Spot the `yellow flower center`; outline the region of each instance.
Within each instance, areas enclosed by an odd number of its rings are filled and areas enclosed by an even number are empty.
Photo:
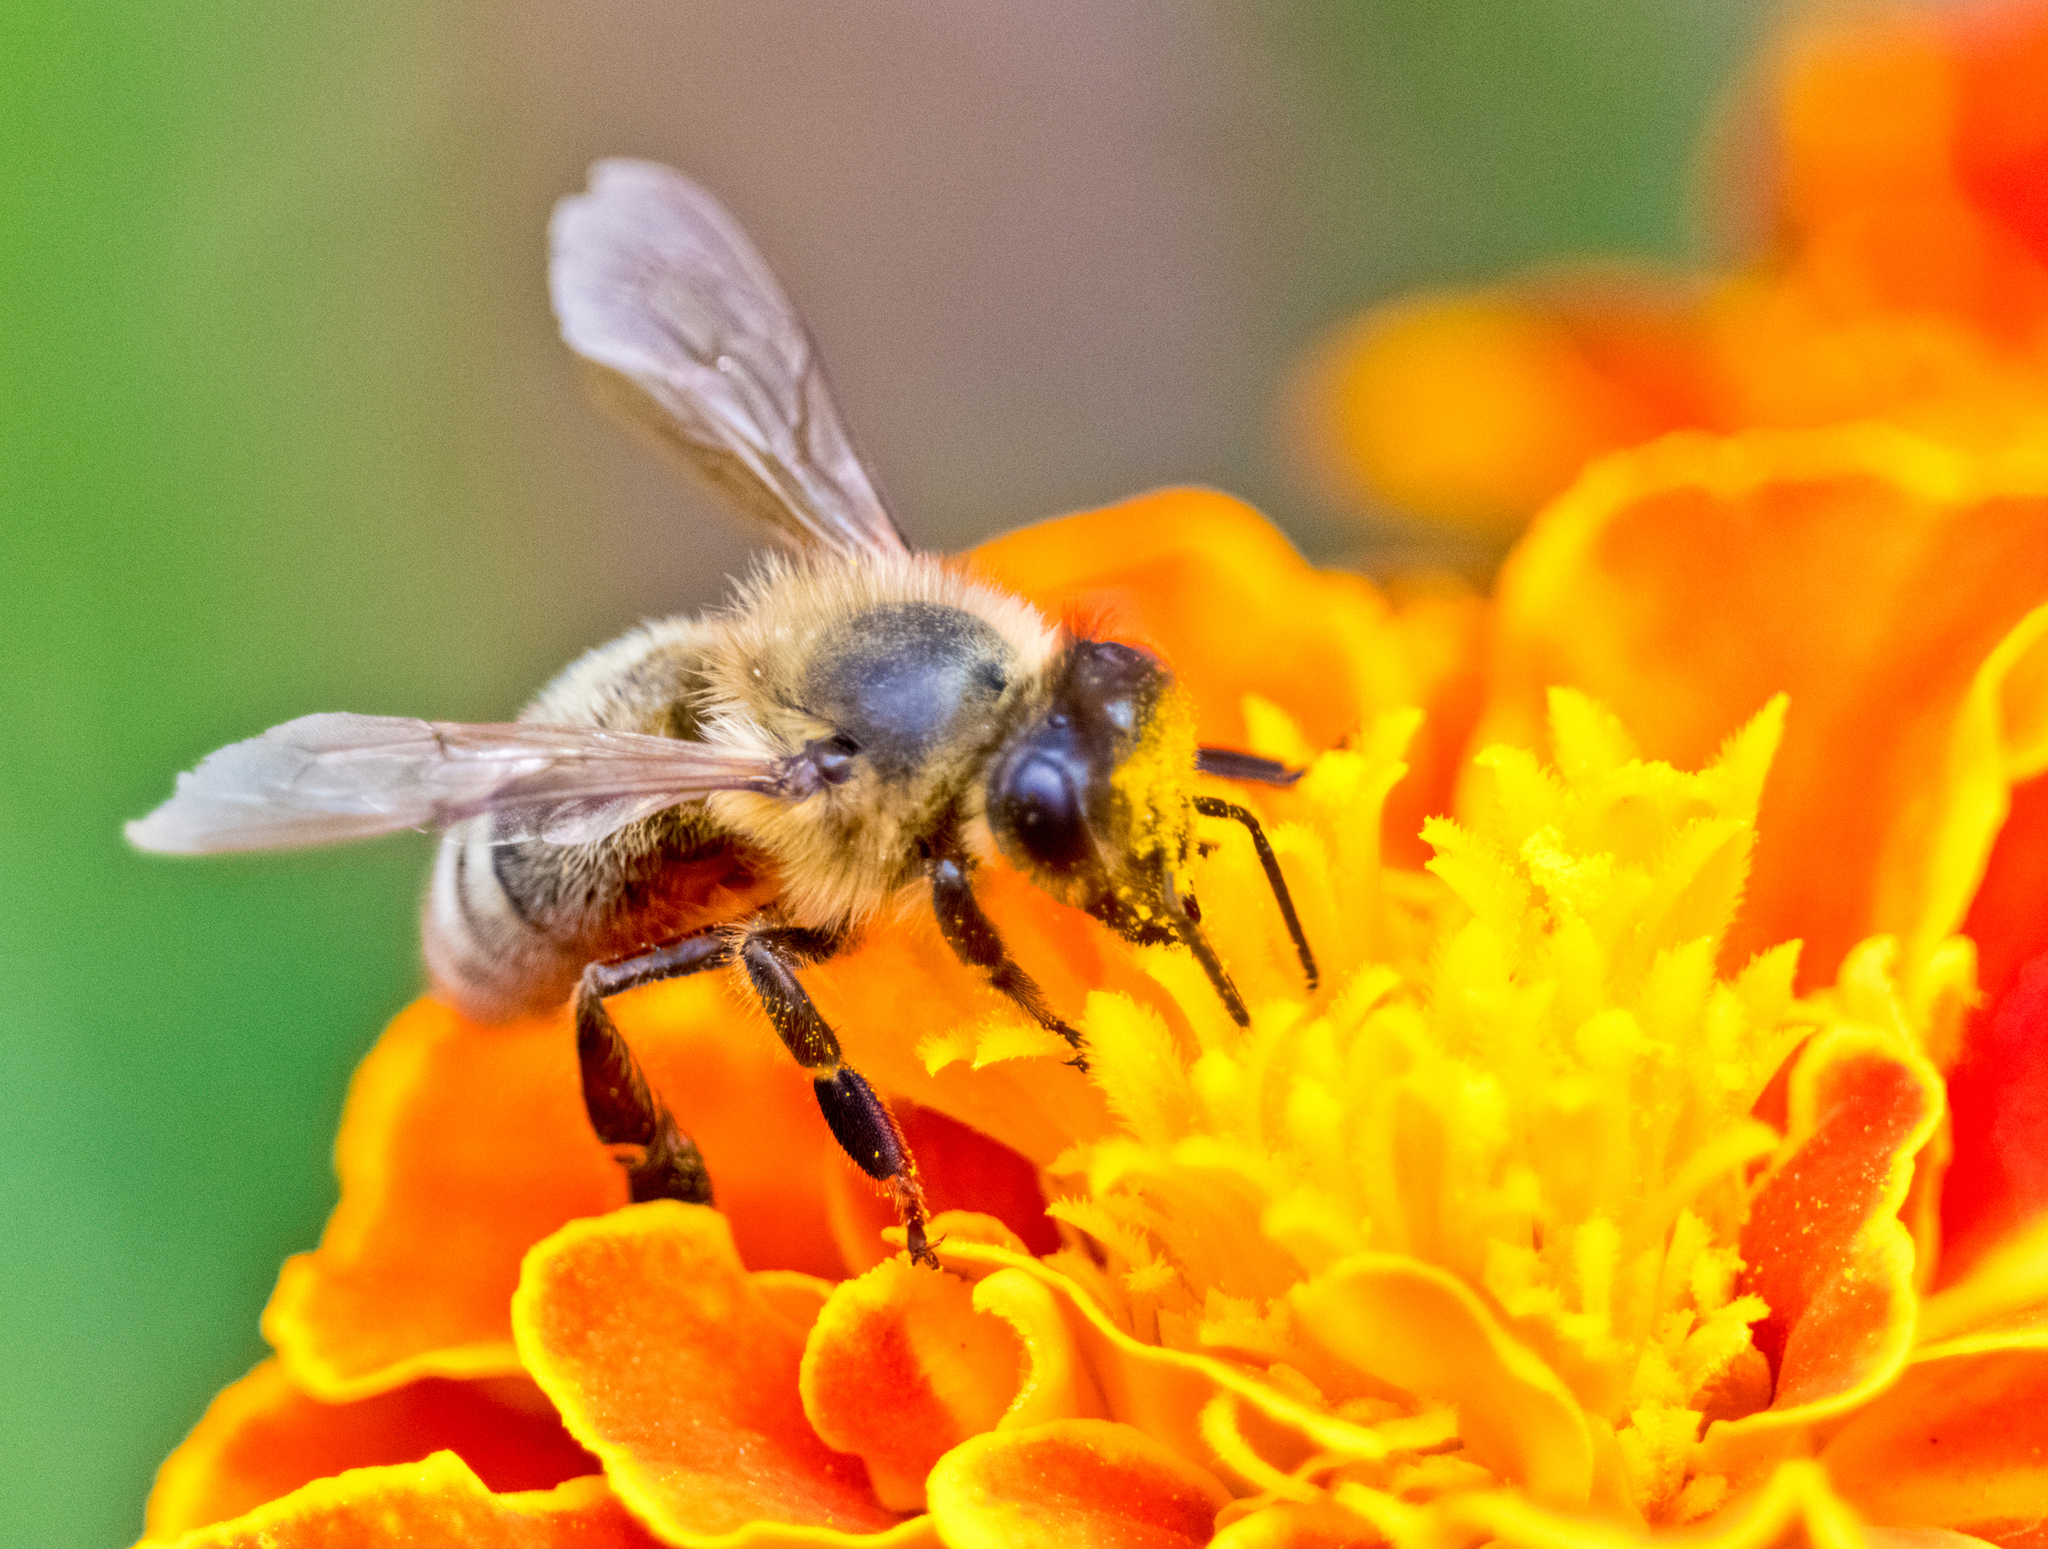
[[[1325,994],[1309,1002],[1248,845],[1224,844],[1201,872],[1206,912],[1254,1011],[1249,1029],[1234,1027],[1187,955],[1159,949],[1146,965],[1176,1000],[1193,1039],[1126,995],[1094,993],[1084,1019],[1092,1068],[1122,1124],[1119,1135],[1074,1146],[1052,1169],[1071,1189],[1051,1210],[1096,1245],[1056,1259],[1126,1331],[1146,1342],[1249,1362],[1286,1393],[1362,1425],[1406,1425],[1384,1457],[1326,1458],[1333,1477],[1412,1499],[1487,1482],[1484,1447],[1453,1449],[1459,1422],[1446,1414],[1416,1430],[1417,1402],[1358,1374],[1316,1329],[1315,1281],[1360,1255],[1399,1255],[1447,1276],[1545,1364],[1594,1422],[1610,1427],[1634,1506],[1652,1520],[1688,1520],[1719,1504],[1726,1482],[1685,1473],[1702,1421],[1767,1403],[1770,1375],[1749,1334],[1767,1308],[1737,1288],[1746,1171],[1778,1138],[1749,1114],[1762,1088],[1812,1025],[1792,1000],[1795,942],[1722,977],[1716,955],[1742,895],[1758,797],[1783,721],[1783,702],[1773,702],[1698,774],[1639,759],[1616,720],[1581,695],[1559,690],[1550,702],[1555,769],[1523,750],[1495,748],[1476,760],[1463,823],[1431,821],[1429,876],[1380,866],[1379,816],[1416,718],[1383,716],[1359,746],[1321,756],[1294,792],[1275,799],[1272,835],[1328,974]]]

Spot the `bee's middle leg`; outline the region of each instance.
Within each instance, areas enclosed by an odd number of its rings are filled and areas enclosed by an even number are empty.
[[[731,961],[732,947],[725,935],[706,931],[618,961],[589,964],[579,982],[574,1005],[583,1096],[588,1117],[600,1141],[612,1149],[626,1173],[633,1202],[668,1199],[705,1204],[712,1203],[711,1183],[701,1153],[648,1082],[643,1070],[603,1005],[604,998],[649,983],[708,970]]]
[[[796,975],[799,965],[821,962],[838,951],[845,936],[774,923],[764,917],[747,926],[736,953],[777,1033],[801,1066],[812,1076],[819,1108],[843,1150],[867,1175],[889,1186],[905,1226],[908,1251],[914,1261],[937,1265],[926,1237],[928,1210],[915,1162],[893,1114],[860,1074],[844,1062],[838,1038],[819,1013]]]

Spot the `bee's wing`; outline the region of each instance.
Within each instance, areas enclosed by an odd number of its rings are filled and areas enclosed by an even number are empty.
[[[841,424],[811,340],[768,266],[734,219],[709,193],[682,175],[657,163],[617,158],[593,166],[589,192],[561,200],[551,221],[551,292],[563,339],[597,368],[593,380],[610,408],[714,485],[731,502],[792,546],[849,556],[904,553],[906,546]]]
[[[540,839],[556,843],[591,842],[635,819],[725,789],[795,794],[782,761],[672,738],[545,724],[475,725],[334,713],[308,715],[212,753],[192,772],[180,775],[172,799],[125,829],[129,840],[144,850],[185,853],[292,848],[371,836],[405,828],[445,825],[487,812],[499,814],[499,840]]]

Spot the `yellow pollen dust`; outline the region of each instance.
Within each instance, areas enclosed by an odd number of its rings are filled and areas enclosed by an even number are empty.
[[[1188,830],[1188,800],[1197,751],[1196,717],[1192,699],[1176,684],[1164,689],[1131,752],[1116,766],[1111,782],[1128,852],[1139,856],[1163,853],[1178,861]]]
[[[1520,748],[1493,747],[1473,761],[1458,820],[1431,819],[1427,874],[1381,865],[1379,820],[1417,716],[1383,715],[1352,747],[1319,756],[1298,786],[1267,801],[1270,833],[1325,975],[1310,997],[1249,843],[1225,833],[1198,873],[1206,920],[1253,1013],[1249,1029],[1234,1027],[1188,954],[1148,949],[1145,963],[1183,1012],[1185,1031],[1126,996],[1098,991],[1085,1008],[1090,1066],[1120,1124],[1116,1136],[1075,1146],[1054,1165],[1055,1215],[1092,1239],[1096,1252],[1064,1251],[1058,1263],[1137,1339],[1248,1364],[1286,1392],[1359,1424],[1424,1414],[1361,1346],[1385,1346],[1387,1362],[1435,1362],[1430,1331],[1477,1319],[1547,1368],[1530,1391],[1560,1389],[1612,1437],[1634,1506],[1652,1521],[1686,1521],[1718,1506],[1726,1482],[1686,1476],[1686,1459],[1705,1422],[1768,1402],[1768,1372],[1749,1331],[1768,1309],[1738,1289],[1746,1171],[1778,1138],[1749,1115],[1761,1089],[1812,1025],[1792,996],[1796,942],[1722,976],[1716,958],[1743,894],[1760,791],[1783,724],[1783,700],[1768,705],[1697,774],[1641,758],[1616,719],[1579,693],[1556,690],[1549,702],[1553,765]],[[1484,1441],[1464,1418],[1464,1442],[1332,1477],[1417,1499],[1491,1478]],[[1272,706],[1249,704],[1253,727],[1276,728]]]

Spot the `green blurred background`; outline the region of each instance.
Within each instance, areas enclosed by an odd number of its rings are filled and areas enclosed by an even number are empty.
[[[417,836],[326,854],[182,864],[130,854],[118,833],[205,750],[314,708],[497,720],[566,658],[643,616],[710,602],[748,545],[582,405],[545,310],[542,233],[549,207],[599,154],[657,155],[719,188],[771,255],[821,337],[849,416],[911,531],[940,547],[1165,481],[1208,480],[1256,499],[1318,556],[1351,551],[1358,538],[1307,505],[1268,451],[1273,386],[1311,331],[1353,305],[1414,285],[1485,277],[1546,257],[1604,251],[1686,257],[1696,133],[1767,22],[1765,0],[1403,0],[1004,5],[997,0],[458,3],[15,0],[0,13],[0,651],[0,1544],[104,1547],[133,1539],[152,1470],[218,1388],[261,1355],[255,1321],[281,1257],[314,1242],[334,1194],[329,1145],[349,1069],[418,983],[413,910],[429,847]]]

